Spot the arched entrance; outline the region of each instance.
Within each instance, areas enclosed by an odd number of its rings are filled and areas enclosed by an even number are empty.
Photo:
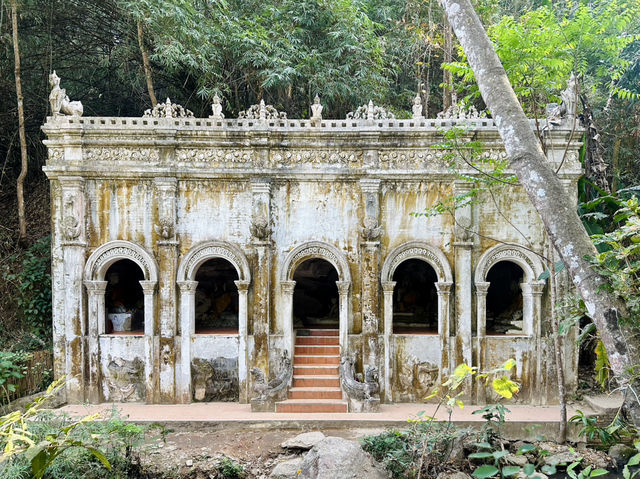
[[[239,306],[239,300],[238,289],[235,282],[239,280],[237,270],[228,260],[221,258],[212,258],[203,263],[198,269],[195,278],[197,283],[195,298],[195,334],[219,334],[223,333],[238,334],[239,324],[238,310]]]
[[[408,259],[400,264],[396,269],[393,276],[393,280],[396,284],[393,294],[393,334],[419,334],[429,333],[438,334],[438,300],[436,284],[438,279],[433,267],[421,259]]]
[[[129,259],[121,259],[112,264],[106,271],[105,276],[107,283],[105,293],[105,307],[106,311],[104,330],[106,334],[144,334],[144,293],[140,281],[144,281],[144,273],[136,263]]]
[[[391,386],[394,374],[403,386],[407,395],[419,396],[415,384],[423,384],[430,381],[436,384],[449,369],[450,292],[453,281],[452,270],[444,254],[438,249],[422,241],[413,241],[401,245],[390,252],[384,262],[381,272],[381,280],[384,296],[384,342],[385,346],[384,389],[385,401],[391,402],[393,398]],[[397,348],[413,351],[412,357],[395,358]],[[406,360],[413,360],[414,364],[408,364]]]
[[[544,269],[539,257],[532,251],[514,244],[501,244],[488,249],[481,257],[476,268],[474,278],[476,301],[476,350],[475,365],[482,371],[499,364],[501,359],[496,356],[495,351],[500,351],[501,357],[514,357],[516,361],[516,374],[520,377],[527,373],[531,379],[531,390],[543,383],[541,362],[544,355],[541,339],[542,307],[542,298],[545,282],[537,280]],[[485,400],[486,388],[477,386],[477,395],[479,403]],[[528,364],[524,361],[528,356]]]
[[[347,260],[343,253],[334,246],[323,242],[309,242],[294,248],[286,257],[280,268],[281,306],[278,310],[280,315],[280,322],[283,326],[284,340],[285,346],[292,358],[294,347],[294,307],[302,308],[297,310],[299,314],[304,315],[308,324],[335,321],[329,317],[334,315],[337,306],[340,352],[343,355],[347,349],[347,339],[350,326],[350,319],[349,294],[351,282],[351,277]],[[310,307],[302,305],[305,295],[322,304],[322,308],[316,315],[310,311]],[[298,297],[298,306],[294,306],[294,296],[297,289],[296,277],[302,282]],[[335,296],[332,281],[337,291],[337,305],[332,300]],[[304,325],[302,318],[298,318],[300,324]]]
[[[248,291],[251,275],[248,261],[242,251],[235,245],[220,241],[210,241],[195,246],[185,255],[177,271],[178,285],[180,289],[180,333],[181,351],[177,370],[176,391],[177,401],[184,403],[207,400],[238,400],[244,403],[248,402],[247,379],[248,350],[247,345],[248,323]]]
[[[96,249],[87,260],[84,271],[84,284],[87,290],[88,315],[87,320],[88,395],[91,402],[109,401],[145,401],[149,403],[154,402],[153,353],[153,338],[155,326],[154,305],[157,280],[157,266],[153,257],[141,247],[128,241],[112,241]]]
[[[296,267],[293,277],[295,284],[293,299],[293,329],[305,328],[318,329],[339,329],[339,295],[337,286],[338,274],[332,264],[322,258],[312,258],[304,261]]]
[[[523,298],[521,286],[524,276],[522,268],[513,262],[506,260],[497,262],[489,270],[486,278],[489,285],[486,301],[486,335],[523,334]]]

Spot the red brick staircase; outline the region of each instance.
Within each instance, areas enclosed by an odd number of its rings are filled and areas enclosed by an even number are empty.
[[[297,330],[293,363],[293,382],[287,400],[276,403],[276,412],[289,413],[347,413],[347,402],[342,400],[339,372],[340,357],[339,348],[339,331],[335,329],[305,329]]]

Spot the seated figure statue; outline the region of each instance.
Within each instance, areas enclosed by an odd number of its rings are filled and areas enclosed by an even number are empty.
[[[83,104],[79,101],[70,101],[69,97],[66,94],[66,90],[60,88],[60,80],[55,71],[49,75],[49,81],[51,88],[49,99],[53,118],[61,114],[75,116],[82,116],[83,112]]]

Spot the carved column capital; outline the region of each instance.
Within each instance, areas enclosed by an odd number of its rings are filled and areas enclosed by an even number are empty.
[[[351,283],[350,281],[336,281],[336,284],[338,288],[339,294],[340,296],[344,296],[348,294],[350,289]]]
[[[177,178],[169,177],[155,177],[154,181],[158,189],[167,190],[174,190],[177,188],[178,182]]]
[[[490,282],[476,282],[475,284],[476,296],[486,296],[488,292],[488,289],[490,285]]]
[[[542,296],[545,285],[545,282],[541,281],[535,281],[527,283],[520,283],[523,295]]]
[[[142,287],[144,294],[144,295],[153,294],[156,288],[157,282],[157,281],[140,280],[139,282]]]
[[[193,281],[188,280],[184,281],[178,281],[177,284],[182,294],[190,294],[195,295],[196,290],[198,283],[197,281]]]
[[[248,290],[250,283],[249,281],[239,280],[234,281],[237,287],[239,292],[244,292],[245,294]]]
[[[392,294],[397,283],[398,282],[392,281],[388,281],[386,282],[382,282],[382,286],[384,294]]]
[[[435,283],[436,288],[438,296],[443,295],[449,295],[451,291],[451,288],[453,284],[453,282],[445,282],[439,281]]]
[[[107,284],[108,286],[108,281],[102,281],[94,280],[96,281],[87,280],[83,282],[89,294],[97,295],[104,294],[106,290]]]
[[[281,281],[280,284],[281,285],[282,293],[288,295],[292,295],[295,287],[296,281]]]
[[[378,241],[366,241],[362,243],[362,245],[364,249],[367,253],[375,253],[379,250],[380,246],[380,242]]]
[[[84,178],[79,176],[60,176],[59,180],[61,187],[67,189],[65,188],[83,189],[85,182]]]
[[[369,178],[360,180],[360,185],[362,192],[367,193],[378,193],[380,188],[381,183],[381,179],[374,179]]]
[[[257,194],[269,194],[271,190],[271,181],[264,179],[253,179],[251,182],[251,187],[252,193]]]

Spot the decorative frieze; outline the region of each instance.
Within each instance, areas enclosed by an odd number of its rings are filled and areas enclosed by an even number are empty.
[[[145,162],[157,162],[159,159],[159,154],[157,149],[153,148],[139,148],[117,147],[109,147],[95,148],[89,147],[84,150],[84,159],[89,162],[100,161],[111,161],[115,162],[122,161],[136,162],[134,161]]]
[[[503,260],[518,259],[524,262],[531,267],[531,269],[535,271],[536,268],[533,262],[528,256],[518,249],[514,248],[507,249],[502,249],[491,256],[487,261],[482,271],[482,277],[486,278],[489,270],[497,263]]]
[[[97,258],[94,264],[94,271],[101,271],[106,264],[115,258],[122,259],[129,259],[135,262],[142,267],[143,271],[145,277],[149,277],[150,266],[142,255],[134,250],[123,246],[118,246],[107,250]]]
[[[363,154],[361,151],[337,150],[280,150],[278,151],[272,151],[270,155],[270,162],[269,166],[273,168],[288,167],[307,165],[321,165],[347,167],[355,168],[363,166]]]

